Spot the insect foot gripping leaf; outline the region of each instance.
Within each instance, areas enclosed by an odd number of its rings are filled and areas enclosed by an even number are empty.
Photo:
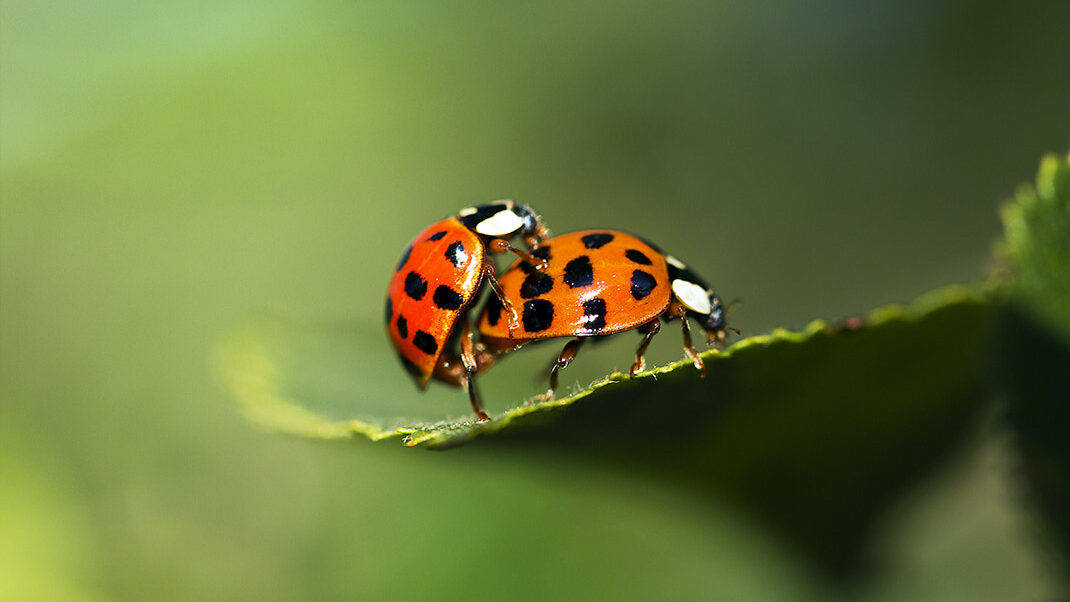
[[[1061,552],[1061,563],[1070,563],[1070,477],[1070,367],[1070,154],[1060,157],[1052,155],[1042,161],[1035,186],[1023,186],[1002,212],[1006,235],[998,250],[1010,270],[1009,285],[999,304],[998,327],[991,346],[1001,386],[1008,401],[1007,417],[1014,430],[1032,500],[1041,510],[1050,525],[1042,531],[1054,540],[1052,548]]]

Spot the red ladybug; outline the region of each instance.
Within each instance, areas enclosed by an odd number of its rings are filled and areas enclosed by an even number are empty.
[[[644,367],[644,353],[653,336],[660,331],[660,320],[681,319],[685,352],[704,376],[706,370],[691,341],[688,317],[697,318],[706,334],[707,344],[723,345],[726,337],[725,311],[720,298],[708,285],[682,262],[632,234],[610,230],[589,230],[562,235],[545,241],[532,251],[532,255],[547,260],[548,265],[540,271],[523,262],[517,262],[499,277],[507,303],[522,308],[521,327],[511,332],[500,300],[496,297],[489,298],[478,322],[478,330],[490,354],[500,354],[532,342],[553,337],[577,337],[565,346],[551,370],[548,398],[552,398],[557,386],[559,370],[569,365],[585,339],[636,329],[644,336],[636,351],[636,359],[630,370],[632,376]]]
[[[505,330],[519,327],[519,318],[498,283],[490,255],[508,250],[517,253],[525,264],[543,267],[545,263],[510,245],[508,240],[519,235],[531,249],[549,235],[540,218],[530,207],[506,199],[463,210],[456,215],[435,223],[416,236],[402,254],[388,288],[385,311],[387,330],[402,363],[421,389],[433,378],[468,389],[473,408],[480,420],[488,420],[477,399],[471,379],[474,372],[491,364],[494,358],[473,344],[467,319],[461,318],[481,290],[481,285],[486,281],[495,292],[501,306],[508,308],[502,324]],[[461,355],[445,350],[459,319],[463,324],[460,338]]]

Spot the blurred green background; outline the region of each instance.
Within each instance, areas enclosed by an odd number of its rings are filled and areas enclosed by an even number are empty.
[[[886,302],[902,302],[941,284],[980,279],[999,227],[995,207],[1035,171],[1041,153],[1066,149],[1070,120],[1070,2],[982,2],[544,3],[143,2],[45,3],[10,0],[1,4],[0,52],[0,598],[7,600],[555,599],[562,596],[613,598],[952,600],[1042,599],[1053,591],[1053,569],[1038,542],[1006,435],[987,421],[961,451],[883,520],[865,573],[847,585],[830,582],[742,509],[663,490],[575,458],[485,454],[477,448],[432,454],[388,444],[311,442],[258,432],[245,422],[211,377],[210,352],[223,333],[262,313],[379,324],[386,282],[403,245],[427,224],[466,205],[506,197],[533,204],[556,232],[604,226],[637,231],[672,250],[743,307],[732,317],[745,334],[859,313]],[[547,347],[510,360],[511,369],[488,377],[490,392],[538,390],[534,375],[557,350]],[[583,382],[630,363],[633,337],[580,356],[563,382]],[[449,414],[466,411],[462,393],[438,387],[425,397]],[[655,362],[680,357],[677,337],[663,336],[651,346]],[[384,335],[369,343],[391,353]],[[492,409],[511,402],[491,394]],[[407,379],[400,368],[382,378]]]

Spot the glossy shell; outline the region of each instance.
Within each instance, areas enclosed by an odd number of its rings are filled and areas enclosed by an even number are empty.
[[[431,225],[414,239],[400,258],[388,289],[385,314],[388,332],[405,367],[421,387],[426,386],[461,313],[471,304],[480,287],[486,249],[480,237],[457,219],[451,217]]]
[[[545,241],[532,251],[532,255],[547,260],[549,265],[542,271],[518,261],[498,277],[508,300],[521,311],[521,328],[510,335],[500,302],[492,295],[478,320],[478,329],[484,341],[497,348],[514,348],[536,339],[565,336],[600,336],[630,330],[657,318],[668,308],[672,296],[666,259],[662,254],[635,236],[612,230],[589,230],[562,235]]]

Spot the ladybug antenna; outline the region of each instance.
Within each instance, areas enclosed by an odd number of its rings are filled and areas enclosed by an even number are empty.
[[[725,310],[727,315],[731,315],[742,305],[742,301],[738,296],[731,301],[727,305]],[[739,334],[738,329],[735,333]],[[734,328],[730,330],[735,330]]]

